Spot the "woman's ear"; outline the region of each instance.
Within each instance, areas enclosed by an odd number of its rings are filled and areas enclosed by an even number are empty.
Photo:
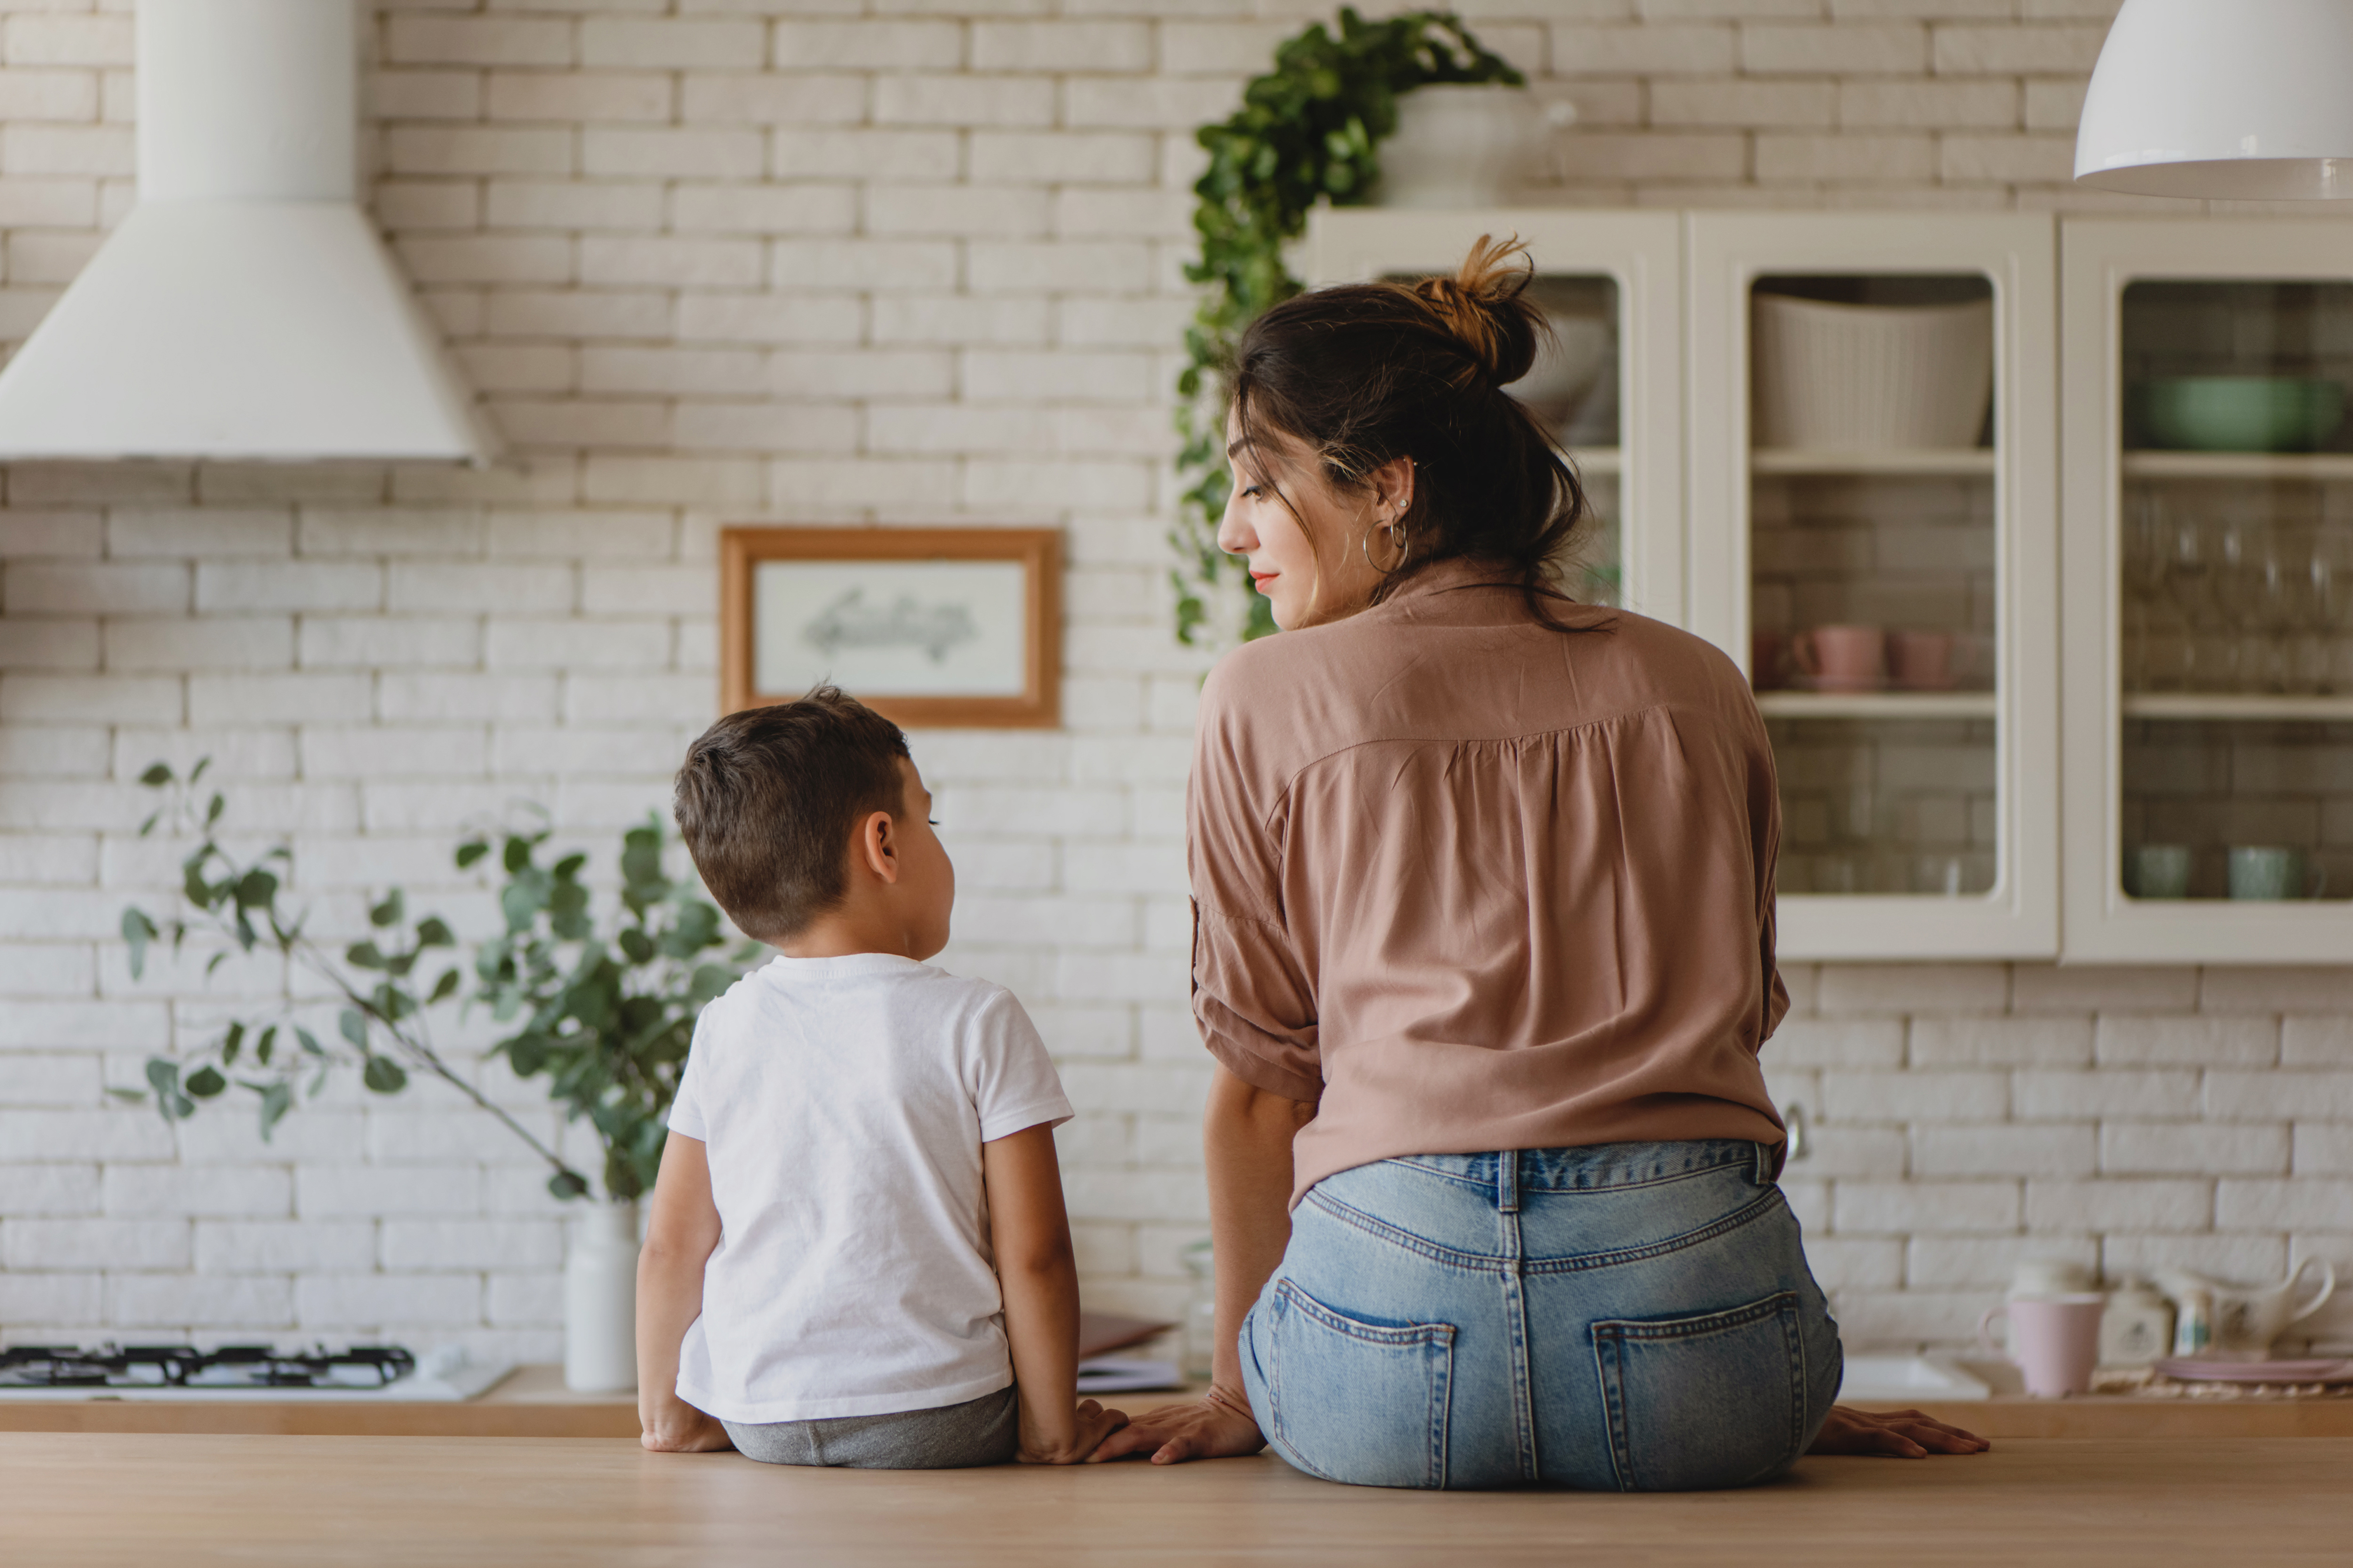
[[[1415,499],[1417,472],[1412,458],[1400,457],[1393,458],[1372,470],[1366,477],[1373,492],[1375,518],[1382,524],[1402,517],[1412,510]]]

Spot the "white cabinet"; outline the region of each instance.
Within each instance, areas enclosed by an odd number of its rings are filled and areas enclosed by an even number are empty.
[[[1622,603],[1710,637],[1752,675],[1782,772],[1781,951],[1791,959],[2036,958],[2110,963],[2339,963],[2353,952],[2353,224],[2332,221],[2125,222],[2013,215],[1324,212],[1306,247],[1317,283],[1451,269],[1480,234],[1516,234],[1532,244],[1540,297],[1580,342],[1609,342],[1608,363],[1561,417],[1609,529],[1594,563],[1622,565]]]
[[[1531,289],[1554,321],[1559,358],[1538,367],[1546,385],[1531,397],[1569,448],[1597,516],[1571,578],[1577,598],[1615,602],[1672,623],[1683,617],[1682,221],[1675,214],[1545,211],[1471,212],[1324,208],[1314,215],[1303,260],[1304,276],[1314,285],[1451,273],[1482,235],[1515,236],[1527,242],[1537,270]]]
[[[1775,742],[1785,821],[1779,868],[1780,949],[1789,958],[2052,957],[2058,950],[2055,337],[2054,233],[2049,218],[2010,216],[1694,214],[1687,221],[1689,626],[1748,669]]]
[[[2338,222],[2081,222],[2064,228],[2063,385],[2066,409],[2066,955],[2098,961],[2341,963],[2353,953],[2353,450],[2344,405],[2353,376],[2353,225]]]

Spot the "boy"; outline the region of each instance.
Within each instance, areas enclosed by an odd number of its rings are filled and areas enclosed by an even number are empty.
[[[638,1273],[637,1318],[642,1445],[655,1450],[736,1449],[764,1462],[909,1469],[1082,1459],[1126,1418],[1075,1398],[1076,1280],[1051,1131],[1072,1113],[1034,1026],[1009,992],[924,964],[949,939],[954,870],[927,818],[930,800],[897,726],[828,687],[797,702],[729,715],[695,741],[676,780],[675,816],[707,889],[742,931],[782,951],[703,1011],[674,1104]]]

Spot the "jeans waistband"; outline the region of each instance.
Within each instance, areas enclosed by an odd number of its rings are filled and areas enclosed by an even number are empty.
[[[1635,1187],[1689,1177],[1725,1167],[1746,1167],[1760,1187],[1773,1180],[1774,1146],[1746,1140],[1695,1140],[1587,1145],[1458,1154],[1424,1154],[1398,1157],[1379,1163],[1403,1166],[1496,1193],[1499,1207],[1515,1210],[1521,1194],[1532,1192],[1567,1192]]]

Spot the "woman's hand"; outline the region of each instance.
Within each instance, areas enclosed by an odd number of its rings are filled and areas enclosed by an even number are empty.
[[[1068,1465],[1088,1460],[1104,1440],[1128,1425],[1129,1419],[1123,1411],[1103,1408],[1096,1400],[1087,1399],[1076,1404],[1072,1436],[1067,1443],[1058,1445],[1043,1442],[1025,1429],[1018,1455],[1018,1462],[1026,1464]]]
[[[1162,1407],[1136,1418],[1098,1447],[1086,1462],[1098,1463],[1147,1452],[1154,1464],[1174,1464],[1191,1459],[1249,1456],[1261,1451],[1266,1442],[1243,1397],[1214,1386],[1201,1401]]]
[[[1965,1454],[1987,1451],[1991,1447],[1989,1440],[1926,1415],[1919,1411],[1868,1412],[1835,1405],[1809,1453],[1819,1455],[1862,1455],[1919,1458],[1933,1453]]]
[[[733,1444],[723,1424],[697,1408],[673,1396],[651,1411],[641,1410],[641,1447],[654,1452],[708,1452],[733,1448]]]

